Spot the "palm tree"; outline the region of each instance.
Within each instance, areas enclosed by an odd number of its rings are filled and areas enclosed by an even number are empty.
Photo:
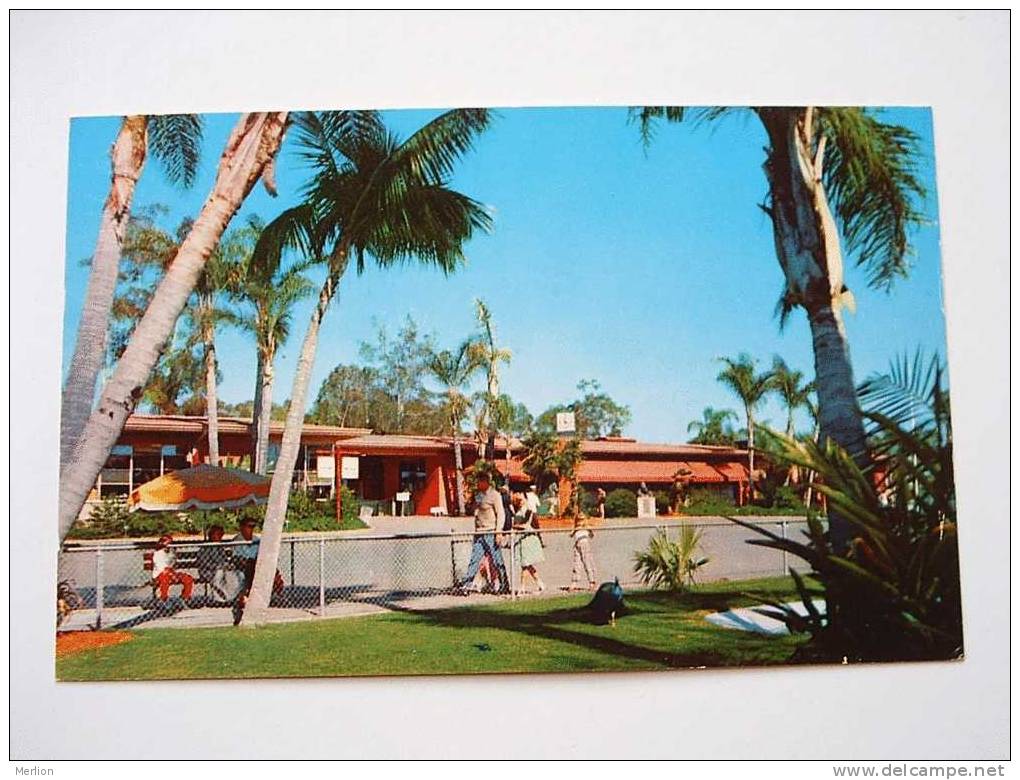
[[[729,409],[716,410],[712,407],[706,407],[702,414],[702,420],[690,422],[687,428],[689,433],[696,433],[691,443],[707,445],[720,445],[733,444],[735,435],[728,423],[738,419],[736,413]]]
[[[496,430],[493,419],[495,408],[499,398],[499,363],[509,363],[512,357],[510,350],[499,348],[496,345],[491,313],[487,305],[480,299],[475,299],[476,314],[481,333],[474,346],[479,360],[486,368],[487,386],[481,421],[482,429],[486,437],[484,458],[493,458]]]
[[[540,493],[544,491],[547,486],[547,480],[556,475],[558,450],[558,439],[554,433],[546,431],[535,431],[524,441],[525,453],[522,463],[522,468],[534,482]]]
[[[773,357],[772,370],[773,382],[772,391],[781,398],[787,411],[787,417],[786,434],[787,438],[793,438],[795,425],[794,419],[795,411],[807,405],[814,390],[814,382],[803,383],[804,376],[803,372],[791,369],[779,355]]]
[[[111,377],[101,392],[97,408],[92,412],[67,465],[61,469],[61,489],[58,530],[61,542],[75,522],[131,411],[199,277],[205,264],[233,216],[257,181],[262,177],[270,192],[275,192],[272,179],[272,162],[282,140],[287,120],[287,112],[260,112],[243,114],[227,140],[212,191],[157,289]]]
[[[215,466],[219,465],[217,378],[218,372],[215,344],[215,332],[218,325],[235,322],[235,316],[223,299],[225,293],[232,285],[239,263],[238,256],[245,251],[245,240],[242,235],[229,235],[216,247],[203,268],[195,287],[193,297],[194,303],[188,305],[188,313],[194,329],[202,342],[205,373],[205,396],[209,462]]]
[[[790,439],[794,438],[795,430],[794,414],[797,410],[807,405],[814,391],[814,382],[803,383],[804,376],[803,372],[791,369],[780,356],[774,355],[772,366],[773,384],[772,391],[779,396],[787,410],[787,421],[785,435]],[[792,463],[784,480],[784,485],[788,485],[798,477],[798,467]]]
[[[243,306],[233,323],[250,334],[256,342],[256,371],[252,417],[252,448],[251,471],[265,475],[268,469],[268,450],[271,415],[275,357],[278,349],[285,344],[290,334],[291,319],[294,305],[314,292],[314,287],[308,278],[303,275],[306,265],[298,264],[285,268],[281,267],[281,252],[265,254],[269,247],[256,241],[254,249],[246,254],[240,264],[231,287],[232,296]],[[251,235],[260,236],[264,227],[257,219],[250,219],[248,227]]]
[[[804,307],[812,334],[821,431],[824,439],[834,441],[863,467],[869,457],[841,310],[854,302],[844,282],[840,238],[857,265],[867,272],[872,287],[888,290],[896,279],[908,275],[910,248],[908,233],[924,219],[915,202],[925,197],[925,189],[915,173],[918,156],[918,137],[907,128],[883,122],[875,113],[859,108],[776,107],[687,109],[661,106],[632,109],[632,117],[639,121],[646,144],[656,119],[679,122],[693,114],[696,120],[710,121],[735,111],[750,111],[762,124],[768,138],[764,168],[769,187],[763,210],[772,221],[776,252],[786,283],[778,306],[783,319],[796,307]],[[837,550],[845,548],[850,526],[835,512],[828,518]]]
[[[463,391],[475,373],[481,366],[476,357],[472,342],[469,340],[462,343],[453,351],[445,350],[434,355],[428,365],[428,369],[433,378],[442,386],[445,397],[445,404],[454,444],[458,514],[463,515],[465,511],[461,433],[461,425],[470,403]]]
[[[741,401],[744,407],[748,436],[748,453],[749,479],[752,487],[754,483],[754,436],[755,412],[767,393],[772,390],[773,377],[771,372],[756,373],[754,360],[747,353],[741,353],[737,359],[719,358],[726,365],[717,377],[718,381],[731,390]]]
[[[190,188],[197,170],[202,130],[201,119],[194,115],[131,115],[123,118],[117,137],[111,149],[111,187],[103,208],[96,248],[91,261],[91,269],[74,349],[62,398],[61,423],[61,468],[65,467],[92,411],[98,375],[105,360],[110,317],[135,186],[141,175],[150,145],[170,181]]]
[[[385,128],[376,112],[338,112],[301,114],[297,120],[298,140],[313,174],[304,191],[305,202],[284,212],[263,231],[263,238],[282,246],[288,244],[326,262],[327,272],[299,355],[279,458],[272,482],[252,591],[244,619],[247,624],[264,620],[276,568],[292,473],[299,449],[309,381],[316,351],[319,328],[351,260],[362,273],[369,255],[383,269],[415,259],[449,274],[464,262],[463,245],[477,230],[489,230],[492,220],[481,204],[447,186],[457,160],[469,150],[476,136],[488,126],[490,115],[486,109],[458,109],[442,114],[402,142]]]

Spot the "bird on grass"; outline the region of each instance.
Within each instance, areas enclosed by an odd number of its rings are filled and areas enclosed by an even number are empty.
[[[605,582],[599,586],[592,600],[587,606],[596,624],[609,624],[615,626],[616,615],[625,613],[626,606],[623,600],[624,593],[617,576],[613,582]]]

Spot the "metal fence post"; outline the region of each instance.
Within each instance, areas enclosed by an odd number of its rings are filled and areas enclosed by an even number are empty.
[[[784,575],[788,573],[789,570],[788,565],[788,552],[784,549],[782,552],[782,571]],[[782,537],[785,542],[787,540],[788,526],[788,522],[784,519],[781,523],[781,527]]]
[[[96,607],[96,629],[102,629],[102,615],[104,607],[104,582],[103,559],[103,551],[101,547],[97,547],[96,554],[96,587],[95,591]]]
[[[450,557],[451,587],[456,588],[458,584],[456,574],[456,564],[454,531],[451,527],[450,536]]]
[[[518,584],[517,580],[518,574],[516,562],[516,553],[514,541],[515,530],[511,527],[509,536],[510,542],[510,567],[511,567],[509,580],[512,600],[517,600],[517,588]]]
[[[325,552],[325,539],[320,537],[319,544],[319,613],[322,617],[325,613],[325,591],[324,574]]]
[[[290,584],[293,588],[295,584],[295,562],[294,558],[295,554],[295,543],[293,539],[290,542]]]

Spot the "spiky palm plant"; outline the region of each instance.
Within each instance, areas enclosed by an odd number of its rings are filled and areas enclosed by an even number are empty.
[[[919,155],[918,137],[905,127],[885,122],[876,112],[856,107],[717,107],[694,109],[659,106],[632,109],[631,117],[638,122],[647,145],[657,120],[711,122],[735,112],[748,112],[759,120],[767,136],[764,168],[768,186],[766,202],[761,206],[772,222],[777,258],[784,275],[784,288],[778,306],[782,320],[796,307],[804,308],[812,333],[821,435],[851,453],[860,466],[868,463],[867,444],[841,311],[854,302],[844,280],[842,244],[857,265],[867,273],[869,286],[885,290],[909,272],[910,232],[924,220],[919,205],[927,193],[916,172]],[[840,516],[830,513],[830,523],[837,546],[846,543],[849,526]]]
[[[484,109],[458,109],[443,113],[403,141],[386,129],[376,111],[348,111],[300,114],[295,121],[298,143],[311,175],[304,189],[302,203],[284,212],[263,230],[262,241],[295,248],[326,266],[326,278],[313,311],[298,360],[281,449],[272,483],[246,623],[264,621],[275,572],[294,465],[297,458],[309,384],[321,324],[351,263],[360,274],[370,257],[382,269],[415,261],[449,274],[465,262],[463,246],[477,230],[489,231],[491,216],[481,204],[447,186],[458,161],[490,123],[490,112]]]
[[[941,361],[933,357],[928,371],[899,373],[902,362],[888,374],[868,380],[861,396],[872,439],[878,441],[873,462],[863,469],[850,454],[834,443],[780,439],[783,458],[818,473],[814,486],[848,522],[853,531],[847,552],[835,547],[819,519],[810,518],[806,541],[786,540],[761,527],[730,518],[767,538],[750,543],[784,550],[810,563],[812,577],[824,587],[826,611],[817,610],[801,576],[791,570],[804,604],[805,616],[777,603],[765,612],[785,621],[791,630],[811,634],[812,640],[802,653],[811,659],[868,661],[942,659],[961,656],[963,647],[951,427]]]
[[[640,578],[643,583],[655,589],[664,589],[676,593],[685,591],[695,584],[697,571],[709,562],[708,558],[700,555],[702,531],[691,525],[683,525],[676,541],[670,540],[666,529],[658,530],[650,541],[646,550],[634,554],[634,571]]]

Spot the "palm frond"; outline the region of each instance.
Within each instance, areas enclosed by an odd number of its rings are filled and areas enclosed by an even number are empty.
[[[913,429],[934,422],[936,410],[945,391],[941,384],[945,372],[940,354],[935,353],[927,357],[919,348],[912,357],[906,354],[897,357],[891,362],[887,373],[872,375],[859,385],[858,394],[862,408],[870,412],[879,413],[901,427]]]
[[[489,127],[494,117],[494,111],[482,108],[456,109],[445,112],[418,130],[397,148],[391,159],[392,164],[409,172],[413,181],[431,184],[445,183],[453,174],[455,165],[472,147],[477,137]]]
[[[883,122],[867,109],[852,107],[818,109],[819,128],[828,141],[823,176],[823,183],[840,225],[848,253],[855,256],[855,262],[868,273],[870,286],[887,290],[898,277],[906,277],[910,266],[910,232],[925,221],[920,206],[926,196],[926,190],[918,175],[917,168],[920,156],[918,136],[906,127]]]
[[[202,116],[191,114],[168,114],[166,115],[150,115],[147,122],[148,130],[148,144],[153,154],[160,162],[168,179],[173,183],[189,187],[193,184],[199,165],[203,127]]]

